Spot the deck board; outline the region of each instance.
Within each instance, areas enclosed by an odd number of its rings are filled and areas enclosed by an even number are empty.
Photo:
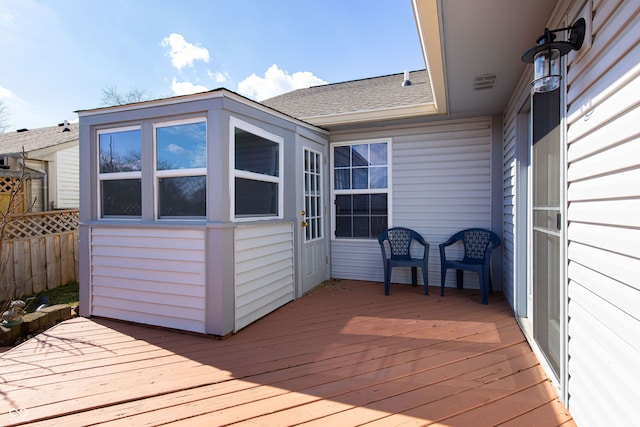
[[[452,289],[442,298],[434,287],[429,297],[422,295],[421,287],[394,285],[390,296],[384,297],[380,283],[353,281],[336,281],[292,302],[224,340],[104,319],[71,319],[0,355],[0,413],[1,425],[27,424],[40,426],[223,425],[446,425],[574,425],[569,413],[559,401],[513,317],[510,307],[498,293],[487,306],[480,305],[478,291]]]

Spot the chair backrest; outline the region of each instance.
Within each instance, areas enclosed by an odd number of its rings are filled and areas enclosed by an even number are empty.
[[[410,249],[412,240],[423,241],[422,237],[416,231],[403,227],[394,227],[396,228],[391,228],[384,231],[378,236],[378,240],[382,248],[384,256],[385,251],[384,244],[384,240],[388,241],[391,253],[391,259],[411,259]]]
[[[490,230],[478,228],[473,228],[460,231],[458,234],[462,234],[462,239],[465,251],[463,261],[474,261],[476,262],[485,260],[485,255],[488,248],[492,249],[500,245],[500,240],[499,236]]]

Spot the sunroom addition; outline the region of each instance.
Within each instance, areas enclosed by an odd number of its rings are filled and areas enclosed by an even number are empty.
[[[309,287],[309,283],[302,284],[302,272],[307,270],[302,254],[307,240],[299,215],[305,206],[305,159],[311,146],[321,157],[327,150],[328,136],[325,131],[277,112],[221,88],[212,92],[128,105],[80,111],[81,197],[81,241],[83,257],[81,261],[81,315],[100,316],[215,335],[224,335],[238,330],[299,295]],[[329,278],[326,266],[324,273],[314,277],[317,282]],[[324,229],[326,224],[315,224],[316,229]],[[316,170],[317,177],[326,176],[321,170]]]

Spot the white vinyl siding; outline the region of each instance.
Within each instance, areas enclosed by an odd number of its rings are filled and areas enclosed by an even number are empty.
[[[523,213],[526,209],[527,193],[528,189],[526,179],[528,163],[528,153],[529,125],[530,115],[519,110],[523,109],[528,110],[530,101],[529,94],[530,86],[527,80],[517,88],[518,97],[514,98],[507,106],[503,128],[503,155],[502,162],[503,184],[502,188],[503,278],[502,290],[506,299],[514,310],[516,309],[516,286],[518,282],[523,280],[523,275],[516,266],[518,258],[521,258],[521,267],[526,259],[526,217]],[[517,205],[522,202],[522,206]],[[518,248],[522,253],[518,253]]]
[[[440,286],[440,263],[438,245],[461,229],[473,227],[491,228],[491,118],[442,122],[415,128],[398,128],[385,135],[393,138],[392,164],[391,219],[389,226],[402,226],[414,229],[430,243],[429,282],[431,286]],[[332,277],[378,281],[383,281],[381,253],[377,241],[348,241],[335,239],[331,241]],[[394,269],[392,282],[410,283],[410,269]],[[478,287],[477,274],[465,273],[465,286]],[[455,272],[447,275],[447,286],[455,286]],[[363,138],[382,138],[382,134],[362,135]]]
[[[152,325],[205,333],[205,245],[204,230],[174,229],[115,228],[109,227],[91,229],[91,281],[92,289],[91,314]]]
[[[504,128],[503,161],[503,227],[502,231],[503,235],[503,292],[505,297],[511,306],[515,308],[515,294],[514,290],[515,284],[515,248],[516,192],[520,189],[516,182],[517,163],[516,156],[516,136],[515,115],[507,115],[511,119]]]
[[[639,414],[637,404],[640,399],[640,376],[636,375],[640,351],[640,275],[640,133],[640,106],[637,99],[640,89],[640,18],[638,1],[602,1],[594,2],[593,25],[593,45],[580,60],[570,66],[568,76],[567,158],[568,230],[568,406],[578,425],[634,425]]]
[[[56,209],[77,209],[79,206],[79,147],[77,146],[60,151],[56,153],[57,187],[57,194],[53,200]]]
[[[288,302],[294,299],[294,242],[293,223],[273,223],[261,225],[240,225],[235,230],[235,332]]]

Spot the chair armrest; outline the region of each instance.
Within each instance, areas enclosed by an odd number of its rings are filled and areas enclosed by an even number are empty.
[[[379,242],[382,254],[383,262],[386,262],[387,258],[386,253],[385,242],[384,244],[385,240],[379,240]]]

